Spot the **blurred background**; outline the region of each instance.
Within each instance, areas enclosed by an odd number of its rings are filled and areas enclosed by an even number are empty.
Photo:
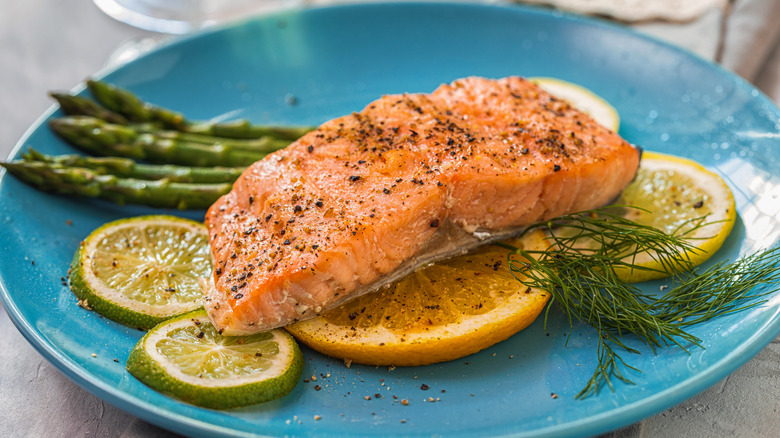
[[[0,103],[0,153],[5,157],[27,128],[52,103],[45,93],[49,90],[68,90],[111,62],[121,62],[171,36],[167,34],[137,28],[114,19],[96,5],[100,5],[121,19],[123,15],[110,5],[123,0],[82,0],[65,2],[41,0],[16,1],[0,0],[0,58],[4,67],[0,72],[0,83],[3,98]],[[780,2],[775,0],[527,0],[526,3],[549,5],[608,18],[685,48],[738,74],[772,97],[777,102],[780,98]],[[198,15],[186,17],[206,25],[228,20],[244,13],[261,13],[272,7],[286,7],[305,4],[315,6],[340,2],[336,0],[267,0],[257,1],[235,0],[228,1],[196,0],[206,8],[211,8],[215,17],[211,22]],[[168,26],[168,30],[187,31],[186,26]],[[235,6],[216,8],[215,3],[230,4]],[[162,3],[161,0],[143,0],[142,3]],[[490,3],[510,3],[505,0],[494,0]],[[174,0],[173,5],[187,2]]]

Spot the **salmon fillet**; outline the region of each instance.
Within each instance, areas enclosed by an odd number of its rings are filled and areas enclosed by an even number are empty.
[[[228,336],[254,333],[310,318],[357,295],[379,288],[422,264],[470,250],[479,245],[510,236],[531,223],[603,205],[614,199],[633,178],[640,160],[640,151],[584,114],[520,77],[492,80],[474,77],[441,86],[431,94],[385,95],[360,112],[332,120],[285,148],[250,166],[235,183],[233,189],[208,210],[206,218],[215,266],[212,281],[204,282],[206,308],[216,327]]]

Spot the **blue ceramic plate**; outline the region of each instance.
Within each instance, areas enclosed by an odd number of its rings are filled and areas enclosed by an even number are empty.
[[[432,91],[438,84],[465,76],[553,76],[585,85],[614,104],[622,117],[621,135],[646,149],[692,157],[724,176],[736,193],[741,221],[716,258],[720,260],[778,244],[778,109],[748,84],[710,63],[662,43],[598,21],[521,7],[400,3],[315,9],[249,21],[175,42],[101,76],[157,104],[177,109],[194,119],[246,117],[261,123],[315,124],[357,110],[384,93]],[[127,374],[123,363],[142,332],[117,325],[81,308],[62,281],[79,240],[106,221],[160,210],[49,196],[4,175],[0,189],[2,302],[21,332],[48,359],[75,382],[110,403],[148,421],[185,434],[306,436],[409,435],[571,436],[596,434],[627,425],[677,404],[716,383],[757,353],[780,332],[777,297],[758,308],[698,325],[691,331],[702,339],[705,349],[693,348],[690,355],[677,348],[662,348],[657,355],[637,344],[642,354],[628,357],[629,363],[645,372],[628,374],[637,385],[620,385],[581,402],[573,399],[592,374],[596,358],[593,331],[580,326],[570,336],[565,323],[554,311],[546,329],[540,320],[517,336],[478,354],[448,363],[416,368],[347,367],[307,349],[305,376],[317,376],[317,382],[301,382],[289,396],[275,402],[224,412],[196,408],[154,392]],[[46,119],[59,114],[53,111],[43,116],[16,147],[15,155],[28,144],[48,153],[73,152],[46,129]],[[202,220],[202,210],[185,215]]]

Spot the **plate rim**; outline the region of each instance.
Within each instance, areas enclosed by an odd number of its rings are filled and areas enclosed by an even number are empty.
[[[731,352],[699,373],[657,393],[611,410],[563,424],[530,431],[517,431],[507,426],[497,431],[502,436],[568,436],[572,433],[584,434],[601,433],[629,425],[701,393],[749,361],[780,334],[780,309],[775,309],[773,315],[752,335]],[[403,2],[345,3],[308,7],[297,10],[255,16],[197,31],[186,36],[169,38],[148,52],[126,63],[103,67],[90,76],[98,79],[103,78],[162,49],[171,48],[261,20],[274,19],[282,14],[346,8],[355,9],[383,7],[404,8],[412,7],[498,9],[520,14],[535,14],[579,22],[587,25],[625,32],[641,39],[647,40],[718,71],[736,82],[737,86],[754,94],[754,98],[764,100],[776,114],[780,113],[775,102],[749,82],[718,64],[666,41],[625,26],[599,18],[552,10],[534,5],[472,3],[465,1],[401,1]],[[165,409],[161,410],[154,405],[108,384],[80,367],[72,358],[57,351],[51,343],[39,334],[16,305],[0,271],[0,300],[13,324],[31,346],[67,377],[83,389],[129,414],[169,430],[185,428],[187,433],[215,433],[224,436],[271,436],[260,433],[256,434],[225,427]],[[9,153],[7,159],[17,156],[32,133],[36,131],[59,109],[54,103],[40,115],[25,131]],[[84,85],[77,85],[71,91],[79,92],[84,90]],[[4,182],[7,172],[0,174],[0,186]],[[603,427],[605,422],[611,424],[608,428]]]

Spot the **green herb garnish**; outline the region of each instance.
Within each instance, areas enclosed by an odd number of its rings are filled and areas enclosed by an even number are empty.
[[[688,352],[687,346],[700,346],[700,339],[685,331],[685,327],[762,304],[758,299],[777,290],[771,287],[780,284],[780,248],[765,249],[731,263],[720,262],[701,272],[694,271],[686,254],[697,249],[684,237],[693,229],[706,225],[703,218],[694,219],[685,225],[686,232],[667,234],[660,230],[631,221],[606,209],[598,209],[568,215],[535,225],[528,229],[545,227],[549,230],[551,245],[545,250],[526,250],[513,248],[509,256],[509,267],[524,285],[549,291],[552,297],[545,314],[545,323],[553,302],[563,310],[572,329],[576,319],[596,329],[598,336],[597,354],[598,364],[591,378],[576,397],[580,399],[595,395],[606,385],[614,391],[613,379],[633,384],[622,372],[623,368],[640,371],[626,362],[620,354],[624,352],[636,354],[640,352],[623,342],[624,335],[633,335],[655,352],[656,348],[675,345]],[[673,286],[660,297],[648,294],[633,285],[623,282],[613,270],[617,267],[632,269],[652,269],[632,263],[637,254],[652,251],[663,269],[670,274]]]

